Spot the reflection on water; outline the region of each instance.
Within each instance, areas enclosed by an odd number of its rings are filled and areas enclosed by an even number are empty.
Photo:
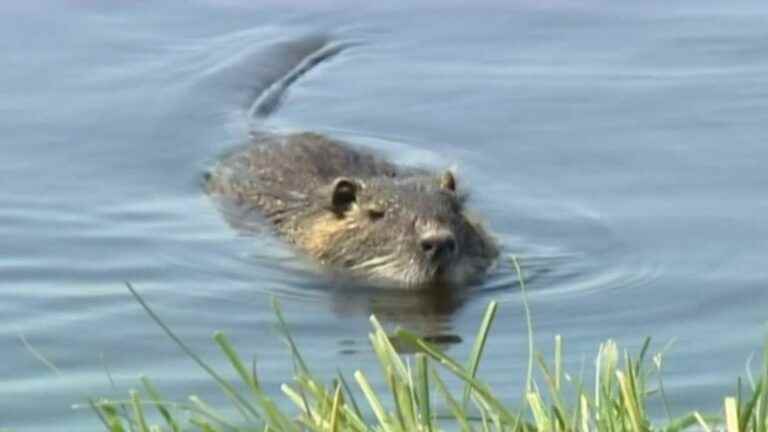
[[[468,291],[446,287],[442,289],[438,287],[422,291],[408,291],[346,286],[340,286],[333,289],[331,293],[332,310],[337,316],[342,317],[357,314],[366,316],[375,315],[381,322],[405,328],[423,336],[435,338],[447,335],[454,331],[452,321],[455,314],[464,304],[468,298]],[[461,340],[457,335],[453,340]]]
[[[372,288],[368,289],[355,289],[351,286],[333,289],[331,296],[333,313],[341,318],[359,314],[366,316],[375,315],[380,322],[388,327],[397,327],[407,329],[442,346],[459,343],[463,339],[456,333],[452,321],[455,313],[463,305],[467,298],[465,293],[454,290],[443,290],[437,289],[420,292],[394,292],[390,290]],[[356,351],[350,348],[345,353],[355,353]],[[356,348],[367,350],[365,345]]]

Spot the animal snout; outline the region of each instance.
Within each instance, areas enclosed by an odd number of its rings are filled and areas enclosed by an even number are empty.
[[[455,236],[449,232],[439,232],[428,234],[422,237],[420,242],[422,250],[428,258],[435,260],[441,260],[450,257],[455,253],[457,246]]]

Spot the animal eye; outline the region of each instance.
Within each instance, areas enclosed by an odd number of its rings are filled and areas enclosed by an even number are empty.
[[[380,219],[385,215],[385,211],[383,209],[375,208],[370,208],[372,209],[368,209],[368,215],[370,219],[374,221]]]

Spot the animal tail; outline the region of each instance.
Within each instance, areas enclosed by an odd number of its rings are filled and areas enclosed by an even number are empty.
[[[261,118],[266,117],[275,112],[280,106],[290,86],[315,67],[331,59],[344,50],[359,43],[349,41],[343,42],[333,41],[326,37],[317,37],[289,43],[283,48],[288,48],[290,52],[290,61],[282,65],[285,69],[281,70],[281,74],[274,76],[256,95],[247,112],[250,118]]]

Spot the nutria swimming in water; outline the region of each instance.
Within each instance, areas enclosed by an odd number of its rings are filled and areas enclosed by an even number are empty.
[[[229,153],[207,175],[207,191],[227,208],[240,210],[224,213],[234,225],[250,210],[257,210],[287,241],[322,263],[373,282],[407,288],[418,288],[447,284],[463,284],[481,278],[496,261],[498,250],[495,243],[478,222],[467,216],[464,207],[466,195],[460,192],[454,175],[450,170],[438,175],[422,169],[399,167],[370,152],[315,133],[271,134],[254,132],[250,144]],[[340,50],[322,46],[261,95],[250,111],[266,115],[276,106],[288,86],[310,68]]]
[[[468,217],[464,211],[465,196],[457,191],[457,181],[450,171],[437,175],[418,169],[401,168],[372,154],[315,133],[297,133],[285,135],[262,135],[249,145],[232,153],[219,162],[209,175],[208,192],[237,207],[257,209],[277,230],[282,237],[321,262],[379,282],[412,288],[444,283],[461,284],[481,278],[499,255],[495,244],[480,224]]]

